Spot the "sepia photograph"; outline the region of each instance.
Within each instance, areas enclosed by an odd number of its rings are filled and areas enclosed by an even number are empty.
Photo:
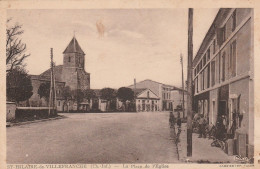
[[[254,126],[255,117],[254,72],[254,8],[148,8],[42,9],[6,9],[6,73],[6,164],[13,168],[11,164],[61,164],[42,168],[74,168],[64,164],[97,164],[90,168],[106,168],[105,164],[123,164],[123,168],[148,168],[144,164],[153,164],[152,168],[168,168],[166,164],[254,164],[255,143]]]

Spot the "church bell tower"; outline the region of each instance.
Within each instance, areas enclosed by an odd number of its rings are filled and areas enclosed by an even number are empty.
[[[70,86],[71,90],[78,89],[82,89],[82,90],[91,88],[90,87],[90,74],[85,71],[85,54],[81,48],[76,38],[74,36],[65,50],[64,49],[63,56],[63,64],[62,79],[66,84],[64,85],[69,86]]]

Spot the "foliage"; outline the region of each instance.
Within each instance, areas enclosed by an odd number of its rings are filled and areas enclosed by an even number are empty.
[[[100,95],[101,99],[107,100],[108,101],[112,100],[116,98],[116,91],[114,89],[110,88],[103,88],[103,90],[102,88],[100,92],[101,96]]]
[[[46,83],[41,83],[38,89],[38,94],[40,97],[41,98],[46,98],[44,99],[48,101],[49,100],[50,92],[50,82],[44,82]]]
[[[129,103],[127,105],[126,102],[128,101],[130,102],[133,101],[134,97],[134,93],[132,89],[130,88],[122,87],[118,89],[117,96],[119,99],[120,100],[123,102],[124,106],[123,110],[126,111],[130,111],[131,108],[132,110],[132,104],[131,107]]]
[[[128,101],[132,101],[134,98],[134,93],[132,89],[130,88],[122,87],[118,89],[117,95],[118,97],[122,102],[126,102],[128,99]]]
[[[33,92],[32,91],[33,89],[30,77],[29,76],[25,71],[24,69],[18,67],[8,72],[6,76],[6,92],[7,100],[10,101],[16,101],[14,102],[24,101],[28,99],[32,96]]]
[[[91,98],[92,99],[96,98],[96,94],[94,90],[90,89],[87,89],[83,91],[84,93],[84,98],[86,98],[89,102]]]
[[[24,59],[31,55],[29,54],[24,54],[26,51],[26,44],[22,42],[21,36],[24,32],[24,30],[22,30],[22,25],[21,25],[17,23],[15,25],[9,26],[8,23],[10,23],[11,19],[9,19],[7,20],[6,39],[6,63],[7,67],[6,71],[8,72],[13,70],[14,68],[19,67],[23,67],[23,63]]]
[[[74,90],[71,91],[72,97],[72,99],[77,101],[77,103],[79,103],[83,101],[84,97],[84,92],[80,89],[76,89]]]
[[[69,86],[65,86],[62,90],[62,95],[65,100],[68,100],[72,98],[72,92]]]

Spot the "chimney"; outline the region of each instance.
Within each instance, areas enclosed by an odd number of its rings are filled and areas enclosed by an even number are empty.
[[[136,91],[136,79],[134,77],[134,88]]]

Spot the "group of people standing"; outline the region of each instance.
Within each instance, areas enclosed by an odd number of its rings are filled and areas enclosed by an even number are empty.
[[[198,123],[199,134],[199,138],[206,138],[206,129],[208,122],[207,118],[203,116],[205,115],[197,113],[194,115],[193,121]]]

